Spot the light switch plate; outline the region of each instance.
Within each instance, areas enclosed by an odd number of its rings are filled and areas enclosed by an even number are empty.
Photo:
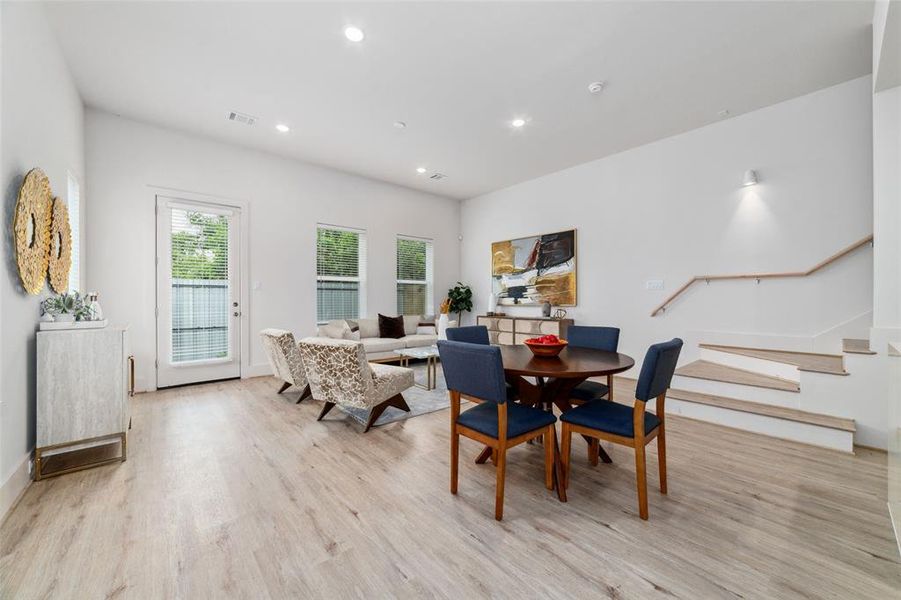
[[[664,280],[646,280],[646,290],[664,290]]]

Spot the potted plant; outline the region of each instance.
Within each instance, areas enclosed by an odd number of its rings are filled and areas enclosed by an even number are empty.
[[[462,326],[462,312],[470,312],[473,306],[472,297],[472,291],[469,285],[465,285],[458,281],[454,287],[448,290],[447,298],[450,300],[449,311],[457,313],[458,317],[458,326]]]
[[[40,304],[44,313],[52,315],[55,321],[60,322],[72,322],[76,320],[89,320],[92,315],[91,309],[84,301],[83,297],[77,292],[71,292],[48,297]]]

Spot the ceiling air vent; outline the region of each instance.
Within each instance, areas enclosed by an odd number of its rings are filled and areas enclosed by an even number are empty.
[[[255,117],[248,114],[233,111],[228,114],[228,120],[248,125],[254,125],[258,119]]]
[[[436,172],[431,175],[430,176],[429,178],[433,180],[441,180],[446,178],[447,176],[441,173],[437,172]]]

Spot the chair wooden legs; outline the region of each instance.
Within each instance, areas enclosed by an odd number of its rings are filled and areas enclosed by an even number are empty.
[[[364,433],[368,432],[385,410],[390,406],[409,412],[411,410],[400,393],[375,406],[372,408],[364,430]]]
[[[284,382],[280,389],[279,389],[277,393],[281,394],[286,390],[291,387],[292,384],[288,382]]]
[[[506,459],[506,447],[502,447],[497,450],[496,471],[496,493],[495,516],[496,520],[500,521],[503,517],[504,492]]]
[[[321,421],[335,405],[335,403],[329,402],[325,402],[323,408],[318,417],[316,421]]]
[[[543,437],[545,456],[545,479],[546,487],[549,491],[554,489],[554,451],[556,443],[555,436],[555,427],[552,425],[548,427],[548,431]]]
[[[588,443],[588,457],[589,463],[593,466],[599,465],[600,451],[599,439],[591,438]]]
[[[300,398],[296,401],[296,405],[300,403],[305,399],[312,396],[311,390],[309,384],[307,384],[301,393]]]
[[[459,454],[459,440],[460,436],[457,432],[455,423],[451,423],[451,434],[450,481],[450,490],[452,494],[457,494],[458,486]]]
[[[571,449],[572,433],[571,428],[568,423],[564,422],[562,424],[561,441],[561,460],[562,464],[563,480],[560,484],[565,490],[568,486],[570,475],[570,467]]]
[[[648,506],[647,485],[646,462],[646,457],[645,444],[635,446],[636,472],[637,486],[639,506],[639,513],[642,520],[648,520]]]
[[[667,494],[667,481],[666,460],[665,437],[665,429],[662,422],[659,427],[659,432],[657,438],[657,443],[659,466],[660,493]]]

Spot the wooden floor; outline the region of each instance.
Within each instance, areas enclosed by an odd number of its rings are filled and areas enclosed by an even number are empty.
[[[543,487],[541,446],[520,446],[509,453],[504,522],[493,520],[494,467],[471,463],[480,446],[463,440],[459,496],[448,493],[448,411],[442,411],[377,428],[365,435],[339,415],[317,424],[318,401],[294,406],[292,395],[278,396],[273,378],[179,388],[137,397],[127,462],[34,483],[0,528],[0,592],[3,598],[379,598],[398,597],[481,598],[897,598],[901,592],[901,567],[886,507],[886,455],[862,449],[854,457],[672,416],[668,433],[669,497],[657,493],[656,467],[650,469],[650,521],[638,519],[632,455],[621,446],[610,450],[614,464],[588,467],[583,444],[578,444],[567,505]],[[657,465],[652,443],[648,464]]]

